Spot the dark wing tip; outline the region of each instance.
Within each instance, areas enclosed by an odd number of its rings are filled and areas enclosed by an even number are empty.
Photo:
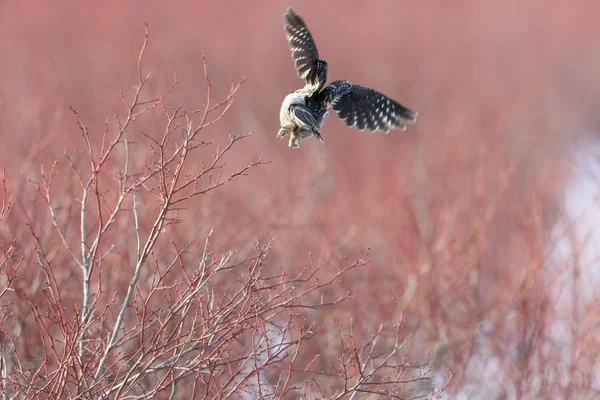
[[[415,123],[417,119],[419,113],[418,111],[414,111],[406,108],[406,111],[402,117],[408,122],[411,123]]]
[[[303,24],[303,21],[301,17],[293,11],[291,7],[288,7],[284,15],[284,18],[287,24],[293,25],[300,24],[298,23]]]
[[[284,27],[286,31],[291,28],[302,29],[306,29],[308,32],[308,29],[304,20],[301,16],[294,12],[289,6],[284,15],[285,23]]]
[[[395,119],[399,129],[404,125],[411,124],[415,123],[418,115],[418,111],[415,111],[403,105],[396,101],[385,96],[386,98],[391,100],[392,104],[394,105],[393,110]]]

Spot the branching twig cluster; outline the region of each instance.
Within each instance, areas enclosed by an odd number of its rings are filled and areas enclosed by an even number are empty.
[[[232,85],[226,97],[213,105],[204,49],[201,53],[207,90],[205,106],[189,113],[181,106],[170,108],[164,104],[178,80],[157,96],[148,95],[149,76],[142,72],[148,41],[148,27],[137,65],[137,84],[130,99],[121,93],[125,116],[107,120],[100,135],[93,132],[75,107],[70,107],[84,147],[84,165],[72,153],[65,154],[68,175],[77,183],[77,197],[60,197],[56,181],[63,178],[66,170],[56,161],[49,170],[41,169],[41,180],[34,182],[44,202],[60,247],[48,251],[45,234],[30,226],[36,266],[42,275],[41,298],[14,284],[21,261],[12,246],[0,255],[0,300],[8,290],[27,306],[39,338],[35,358],[16,350],[19,338],[0,331],[2,386],[4,398],[120,399],[125,398],[279,398],[290,393],[307,398],[314,357],[307,364],[301,355],[304,345],[322,329],[307,319],[308,312],[340,304],[352,294],[332,295],[330,289],[344,276],[369,264],[368,254],[327,274],[310,262],[296,275],[275,273],[267,258],[271,243],[256,243],[253,253],[213,252],[213,228],[201,243],[192,239],[182,245],[172,237],[173,224],[181,223],[186,201],[206,194],[266,163],[260,157],[228,172],[224,159],[250,134],[231,135],[224,145],[205,137],[206,128],[219,122],[230,108],[243,81]],[[330,397],[335,399],[367,393],[396,396],[405,385],[425,378],[405,379],[401,360],[402,339],[398,331],[394,346],[382,346],[383,327],[364,346],[341,335],[341,363],[328,378],[345,387]],[[77,306],[65,300],[66,285],[71,284],[57,277],[57,271],[72,268],[82,300]],[[161,109],[164,123],[160,133],[138,129],[139,120],[155,118]],[[0,220],[5,216],[12,202],[4,195],[0,207]],[[212,153],[209,161],[190,162],[194,155]],[[123,288],[110,287],[110,275],[118,275]],[[9,314],[9,305],[1,305],[0,325]],[[77,229],[73,229],[73,210],[77,210]]]
[[[14,353],[15,347],[11,337],[4,328],[6,320],[12,316],[12,304],[8,298],[10,293],[15,292],[15,281],[17,280],[19,270],[23,262],[23,257],[18,255],[15,247],[13,243],[8,244],[3,242],[0,237],[0,393],[4,393],[10,380],[9,375],[9,361],[10,355]],[[0,222],[5,218],[10,210],[14,200],[8,196],[5,178],[5,172],[2,170],[2,176],[0,180],[2,187],[0,197]]]
[[[413,370],[409,365],[398,360],[397,354],[401,351],[405,341],[401,336],[398,330],[401,323],[398,323],[394,344],[391,350],[381,351],[377,345],[383,334],[383,325],[379,326],[377,333],[364,345],[359,345],[356,341],[352,329],[348,335],[344,335],[340,328],[338,335],[342,350],[339,366],[334,367],[334,371],[343,379],[344,385],[343,389],[331,398],[337,400],[349,395],[349,399],[353,399],[362,394],[372,394],[389,398],[402,399],[406,397],[410,398],[413,387],[409,385],[424,380],[430,380],[426,376],[429,371],[417,369],[416,376],[405,378],[407,370]]]

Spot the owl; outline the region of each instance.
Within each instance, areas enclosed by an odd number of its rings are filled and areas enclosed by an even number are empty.
[[[407,124],[415,122],[418,113],[400,104],[392,99],[373,89],[344,80],[336,80],[325,86],[328,73],[328,66],[326,61],[319,58],[316,45],[303,19],[289,7],[284,16],[284,29],[298,76],[305,81],[305,86],[286,96],[283,101],[280,112],[280,129],[277,135],[281,140],[289,135],[289,148],[297,149],[303,139],[313,136],[323,142],[321,128],[331,107],[347,125],[360,129],[387,133],[392,129],[405,130]]]

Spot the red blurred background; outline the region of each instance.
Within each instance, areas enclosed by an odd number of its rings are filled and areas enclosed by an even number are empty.
[[[411,346],[412,357],[433,360],[435,371],[453,371],[455,379],[449,391],[473,398],[591,398],[597,389],[596,359],[600,353],[594,284],[573,308],[580,281],[595,282],[596,263],[574,257],[579,239],[566,197],[576,204],[580,160],[597,141],[600,104],[600,3],[589,1],[421,1],[239,2],[143,1],[87,3],[59,0],[51,2],[4,2],[0,7],[0,165],[5,170],[16,205],[10,221],[0,231],[5,238],[19,236],[19,221],[27,220],[42,231],[50,222],[35,220],[36,190],[25,178],[38,178],[41,163],[48,166],[64,152],[84,148],[68,105],[73,104],[91,129],[100,133],[105,119],[120,110],[119,90],[127,90],[136,79],[136,65],[146,21],[151,29],[145,68],[154,77],[153,90],[161,91],[177,73],[179,82],[168,104],[202,105],[205,99],[200,46],[204,46],[216,98],[227,93],[230,79],[247,78],[229,115],[210,132],[215,136],[255,131],[229,158],[231,163],[242,163],[260,154],[272,163],[253,170],[250,175],[188,205],[190,218],[197,223],[197,230],[178,232],[183,237],[216,226],[221,248],[249,248],[256,237],[276,238],[270,258],[274,269],[287,271],[300,267],[309,255],[325,264],[360,255],[370,245],[374,264],[341,284],[356,295],[334,314],[317,316],[326,324],[354,319],[362,331],[374,331],[380,323],[393,324],[405,308],[409,315],[405,329],[419,339]],[[343,79],[373,87],[419,112],[419,120],[406,131],[380,135],[352,130],[331,115],[323,127],[324,144],[310,138],[294,151],[276,138],[281,99],[302,84],[295,74],[283,28],[283,13],[289,4],[305,19],[323,58],[329,62],[330,80]],[[595,178],[584,182],[592,200],[580,218],[595,219]],[[535,377],[555,383],[546,393]],[[583,163],[584,174],[590,174],[590,163]],[[593,236],[584,245],[595,247]]]

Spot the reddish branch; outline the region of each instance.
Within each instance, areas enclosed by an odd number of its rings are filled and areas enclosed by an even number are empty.
[[[342,263],[332,270],[310,263],[296,275],[273,274],[267,258],[272,243],[256,244],[253,253],[244,256],[232,251],[214,255],[211,247],[212,229],[200,247],[192,240],[181,244],[170,238],[167,226],[179,221],[174,215],[193,198],[213,191],[266,163],[259,157],[234,170],[227,168],[227,158],[250,134],[231,135],[223,146],[200,136],[207,127],[221,122],[232,105],[242,82],[232,83],[227,96],[214,104],[204,49],[201,54],[206,86],[206,105],[188,114],[181,106],[170,110],[164,103],[177,83],[177,79],[160,95],[142,102],[150,75],[144,75],[143,62],[149,39],[147,26],[137,65],[137,83],[130,100],[121,93],[126,117],[115,116],[116,132],[107,119],[99,145],[76,109],[71,107],[85,150],[87,170],[66,154],[69,171],[80,187],[74,203],[80,217],[77,235],[61,219],[61,197],[56,195],[55,180],[63,172],[58,162],[42,173],[37,188],[46,206],[56,234],[60,239],[60,249],[73,263],[60,263],[49,257],[39,233],[30,228],[38,265],[43,277],[44,306],[23,290],[12,287],[20,261],[7,268],[14,256],[12,247],[0,257],[0,270],[6,270],[7,284],[0,288],[0,297],[14,289],[31,313],[39,338],[42,359],[28,361],[25,368],[18,353],[11,357],[13,376],[7,374],[6,346],[15,345],[1,335],[3,384],[16,398],[148,398],[189,396],[207,398],[227,398],[249,392],[278,398],[287,393],[306,391],[315,357],[302,365],[302,350],[321,330],[314,322],[309,322],[304,311],[336,306],[350,297],[352,293],[336,294],[332,289],[344,277],[370,265],[369,253],[352,263]],[[426,378],[404,378],[401,361],[402,339],[398,331],[392,349],[381,344],[388,335],[382,328],[362,346],[351,335],[351,341],[341,340],[341,367],[328,377],[344,384],[344,390],[330,395],[337,399],[366,392],[396,397],[399,387]],[[73,268],[81,271],[81,307],[67,304],[55,275],[56,268]],[[158,108],[164,112],[164,128],[159,136],[137,130],[136,122]],[[112,273],[119,273],[128,283],[125,294],[103,286],[102,266],[111,260]],[[127,244],[118,243],[113,232],[134,238],[127,257],[117,258],[113,250]],[[198,149],[212,149],[213,156],[196,171]],[[142,159],[131,151],[132,143],[147,144],[151,151]],[[0,209],[0,220],[6,215],[11,204],[5,189]],[[116,179],[109,172],[116,165],[122,166]],[[156,207],[147,205],[147,198],[158,199]]]

